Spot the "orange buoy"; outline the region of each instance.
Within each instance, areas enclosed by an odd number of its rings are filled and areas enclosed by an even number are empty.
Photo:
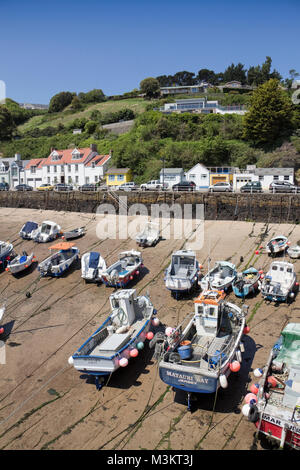
[[[153,332],[148,332],[146,335],[146,337],[148,340],[152,340],[154,336]]]
[[[267,379],[268,384],[272,387],[276,387],[278,383],[278,382],[274,376],[269,376]]]
[[[234,372],[238,372],[240,369],[240,363],[237,361],[233,361],[229,366],[231,371]]]
[[[259,389],[259,384],[256,383],[256,384],[253,383],[250,388],[251,393],[255,394],[256,395],[258,393]]]
[[[256,403],[257,401],[258,400],[256,395],[252,393],[248,393],[245,397],[244,400],[248,405],[253,399]]]
[[[243,333],[244,334],[248,334],[250,331],[250,327],[246,325],[244,328]]]

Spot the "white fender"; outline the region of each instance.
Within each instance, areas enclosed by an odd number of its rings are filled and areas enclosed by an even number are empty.
[[[241,363],[242,361],[242,357],[241,352],[240,350],[236,350],[236,353],[235,353],[237,361]]]
[[[250,405],[249,404],[245,404],[244,406],[243,404],[242,411],[243,415],[246,417],[248,417],[250,408]]]
[[[227,378],[224,374],[221,374],[219,378],[220,385],[222,388],[226,388],[228,387],[228,383]]]
[[[74,363],[73,357],[71,355],[68,360],[68,363],[71,365],[75,364]]]

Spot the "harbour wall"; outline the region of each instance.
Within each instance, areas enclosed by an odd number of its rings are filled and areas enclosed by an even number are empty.
[[[100,205],[105,204],[108,212],[124,213],[127,209],[132,211],[137,207],[132,205],[141,204],[147,207],[148,213],[150,215],[154,205],[160,205],[164,204],[171,209],[172,217],[172,206],[177,205],[182,209],[182,215],[187,207],[192,210],[192,218],[196,217],[199,204],[203,207],[205,220],[228,220],[282,223],[300,223],[300,194],[272,194],[262,193],[252,194],[230,193],[226,194],[218,193],[148,192],[112,192],[100,191],[92,193],[87,193],[76,191],[66,193],[49,191],[41,192],[36,191],[30,192],[0,191],[0,207],[25,208],[48,210],[96,213]]]

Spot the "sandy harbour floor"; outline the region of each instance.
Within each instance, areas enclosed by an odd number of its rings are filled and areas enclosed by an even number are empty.
[[[241,412],[244,397],[254,379],[253,370],[265,364],[271,348],[287,322],[299,322],[300,300],[299,294],[293,303],[276,306],[264,302],[260,294],[245,301],[249,305],[250,333],[246,338],[241,370],[236,374],[231,374],[228,388],[221,393],[214,408],[214,396],[203,395],[199,397],[192,413],[187,411],[186,397],[174,392],[159,379],[156,361],[152,357],[152,351],[147,346],[126,368],[118,370],[111,378],[108,385],[98,391],[93,383],[86,380],[68,363],[68,359],[78,348],[101,324],[109,313],[109,296],[114,290],[103,285],[87,284],[81,277],[80,265],[61,278],[40,278],[35,265],[27,274],[16,278],[4,271],[0,271],[0,303],[6,299],[7,308],[2,324],[9,333],[5,340],[6,364],[0,365],[0,450],[4,449],[137,450],[145,449],[152,450],[250,450],[256,427],[246,419]],[[271,260],[263,250],[255,255],[256,248],[275,235],[285,234],[293,244],[300,240],[300,226],[226,221],[208,221],[201,225],[204,230],[204,244],[195,252],[206,273],[209,252],[212,264],[219,259],[234,262],[239,270],[251,265],[266,271]],[[26,221],[52,220],[60,224],[63,231],[86,225],[87,235],[75,241],[82,254],[88,251],[99,251],[108,265],[115,261],[121,251],[138,247],[132,238],[99,240],[96,233],[97,219],[94,214],[0,208],[0,240],[12,242],[17,253],[34,251],[39,262],[49,256],[49,243],[41,244],[19,238],[19,230]],[[187,246],[185,238],[175,239],[163,239],[154,247],[142,249],[145,269],[133,286],[139,294],[148,292],[162,322],[167,326],[176,326],[193,308],[193,297],[175,300],[164,286],[163,276],[173,251]],[[240,306],[241,301],[230,292],[228,298]],[[299,275],[300,260],[292,260]]]

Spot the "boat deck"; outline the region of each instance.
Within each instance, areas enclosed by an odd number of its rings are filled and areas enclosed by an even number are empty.
[[[225,335],[221,337],[201,336],[195,335],[192,341],[192,354],[190,359],[180,360],[185,366],[196,367],[207,370],[210,368],[208,362],[209,359],[215,356],[219,356],[219,353],[223,350],[230,340],[231,336],[229,335]]]

